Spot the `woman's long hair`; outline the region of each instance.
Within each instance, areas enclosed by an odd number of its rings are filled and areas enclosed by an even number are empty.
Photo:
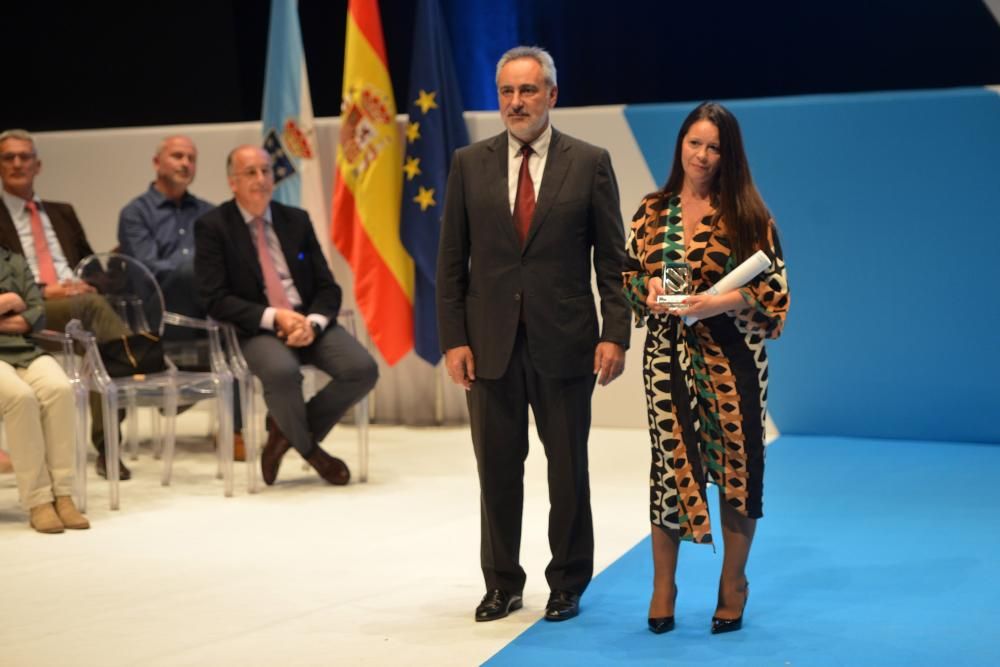
[[[719,169],[711,186],[712,199],[717,212],[713,220],[714,225],[723,222],[733,255],[738,262],[745,260],[757,250],[768,248],[768,226],[770,215],[753,182],[743,145],[740,128],[734,115],[719,103],[703,102],[690,113],[684,121],[678,133],[670,175],[665,185],[659,190],[660,195],[679,195],[683,184],[684,174],[681,158],[683,140],[692,125],[701,120],[707,120],[715,125],[719,130],[720,152]]]

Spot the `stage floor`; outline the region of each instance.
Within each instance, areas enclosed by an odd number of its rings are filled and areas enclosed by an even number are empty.
[[[645,430],[594,429],[590,448],[598,575],[584,597],[581,617],[563,624],[539,623],[547,595],[543,571],[548,558],[544,456],[536,439],[528,463],[522,559],[528,574],[524,609],[496,623],[474,623],[471,615],[483,591],[478,564],[478,490],[467,428],[372,427],[370,482],[337,489],[324,484],[290,454],[275,485],[254,496],[246,493],[244,464],[237,464],[237,496],[224,499],[201,415],[184,414],[172,487],[159,486],[159,465],[146,447],[132,467],[136,477],[122,485],[122,511],[108,511],[106,484],[90,470],[92,531],[41,536],[28,528],[10,475],[0,476],[0,664],[19,665],[403,665],[545,664],[778,665],[983,665],[1000,663],[1000,653],[989,630],[1000,588],[994,566],[1000,535],[990,473],[1000,467],[1000,446],[782,436],[769,450],[764,519],[760,522],[749,572],[751,591],[744,631],[714,638],[708,633],[721,552],[684,544],[679,571],[678,627],[670,634],[655,637],[644,628],[651,572],[647,539],[648,442]],[[327,446],[355,469],[355,432],[339,426]]]
[[[475,465],[468,428],[371,427],[370,482],[337,489],[324,483],[292,452],[285,459],[276,485],[248,496],[244,463],[236,463],[236,496],[224,499],[203,412],[193,411],[181,416],[172,487],[159,486],[160,465],[146,443],[137,462],[126,461],[135,477],[121,484],[121,511],[108,511],[107,484],[88,467],[91,530],[44,536],[31,530],[18,504],[13,474],[0,479],[0,665],[34,666],[306,665],[472,665],[482,663],[541,618],[548,592],[543,573],[547,562],[545,457],[535,435],[527,465],[522,560],[528,574],[524,609],[497,623],[474,623],[472,614],[484,591],[478,563],[479,508]],[[609,565],[647,534],[648,440],[645,430],[593,430],[591,464],[598,570]],[[356,471],[356,434],[352,427],[337,426],[325,445]]]

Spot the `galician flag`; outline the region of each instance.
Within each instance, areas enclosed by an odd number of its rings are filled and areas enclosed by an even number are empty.
[[[348,8],[340,135],[337,148],[333,199],[332,236],[334,244],[348,262],[354,273],[355,298],[371,338],[388,364],[393,365],[413,348],[413,303],[414,263],[400,240],[400,207],[402,187],[402,149],[378,8],[376,0],[350,0]]]
[[[271,154],[275,180],[274,201],[303,208],[308,211],[318,239],[328,260],[331,250],[327,227],[328,215],[323,190],[311,99],[305,62],[296,0],[272,0],[269,31],[262,117],[264,148]]]

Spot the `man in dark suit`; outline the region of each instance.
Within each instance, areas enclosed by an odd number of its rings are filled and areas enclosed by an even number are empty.
[[[306,211],[271,201],[274,183],[270,157],[261,147],[249,145],[233,149],[227,160],[228,181],[235,198],[204,214],[195,224],[195,269],[200,293],[212,318],[233,324],[241,336],[241,348],[251,371],[261,380],[268,409],[268,440],[260,458],[263,477],[266,484],[274,484],[283,455],[293,446],[329,484],[346,484],[351,476],[345,463],[323,451],[318,445],[348,409],[374,387],[378,374],[377,365],[364,348],[336,322],[342,294],[326,263]],[[306,404],[302,394],[301,364],[312,364],[331,376],[332,381]]]
[[[42,164],[38,157],[33,137],[23,129],[12,129],[0,133],[0,176],[3,186],[0,214],[0,245],[25,257],[43,296],[45,315],[48,328],[62,331],[70,319],[77,316],[102,341],[116,338],[128,332],[125,325],[91,285],[74,277],[74,269],[82,259],[93,253],[80,222],[70,204],[41,200],[34,191],[34,179],[40,173]],[[98,395],[92,392],[92,441],[98,451],[97,470],[102,477],[106,475],[103,420]],[[130,479],[130,471],[119,463],[119,480]]]
[[[504,54],[496,67],[499,107],[507,132],[456,151],[447,184],[437,278],[439,330],[450,378],[466,388],[481,491],[481,560],[487,591],[475,614],[476,621],[496,620],[521,607],[525,574],[518,561],[523,500],[523,464],[528,452],[528,406],[532,410],[548,461],[550,562],[545,573],[551,592],[545,611],[546,620],[559,621],[574,617],[593,572],[593,537],[587,457],[591,397],[595,381],[604,386],[622,373],[629,336],[629,317],[621,286],[624,239],[615,177],[608,152],[553,130],[548,116],[557,99],[556,69],[550,55],[538,47],[518,47]],[[603,324],[599,331],[591,280],[591,256],[596,274]]]

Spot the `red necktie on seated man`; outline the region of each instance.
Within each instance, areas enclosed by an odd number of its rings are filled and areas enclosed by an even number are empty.
[[[517,189],[515,197],[513,216],[515,226],[523,248],[530,228],[535,206],[535,195],[533,183],[529,169],[529,156],[534,152],[530,145],[524,144],[521,149],[523,157],[520,168]]]
[[[264,278],[269,305],[276,308],[292,309],[291,303],[280,278],[272,254],[272,250],[268,242],[264,228],[265,222],[262,217],[256,217],[252,220],[255,230],[258,258]]]
[[[59,283],[55,267],[37,204],[32,200],[28,200],[25,205],[30,212],[32,233],[35,253],[38,269],[37,281],[46,285]]]

